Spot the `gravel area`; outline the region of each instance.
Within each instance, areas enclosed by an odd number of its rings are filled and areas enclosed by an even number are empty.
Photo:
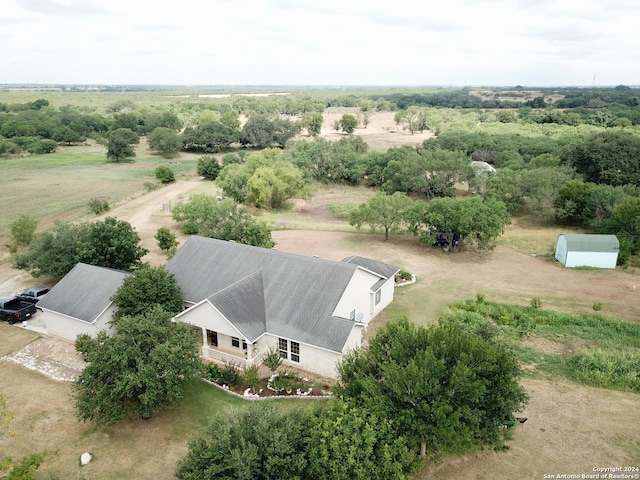
[[[47,336],[30,343],[21,349],[4,356],[0,358],[0,360],[13,362],[23,366],[28,369],[37,371],[50,378],[57,381],[68,382],[72,382],[76,380],[84,368],[85,363],[81,355],[76,351],[73,343],[67,341],[56,337]]]

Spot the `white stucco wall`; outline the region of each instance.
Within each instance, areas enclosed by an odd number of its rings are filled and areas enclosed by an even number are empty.
[[[219,336],[219,343],[221,334],[228,337],[230,343],[230,337],[234,337],[244,339],[241,333],[213,306],[209,302],[205,301],[180,314],[176,320],[210,330],[218,332]]]
[[[302,343],[300,343],[300,362],[293,361],[289,358],[283,361],[283,366],[290,366],[319,375],[330,378],[337,378],[336,364],[342,358],[341,354],[322,349]],[[270,335],[266,335],[259,340],[260,349],[265,351],[272,347],[278,348],[278,337]]]
[[[108,322],[112,319],[117,307],[112,303],[98,318],[95,322],[90,323],[70,317],[48,310],[43,310],[40,314],[43,316],[45,327],[48,333],[74,342],[79,334],[86,334],[95,337],[100,330],[112,331],[112,327]]]
[[[357,314],[362,313],[363,317],[360,321],[364,323],[369,323],[374,313],[370,287],[381,278],[360,268],[358,268],[354,273],[349,283],[335,309],[332,315],[349,319],[352,311],[355,309]]]
[[[372,301],[373,309],[372,318],[383,310],[387,306],[392,302],[394,297],[395,285],[394,278],[389,278],[385,283],[380,289],[381,291],[381,298],[379,303],[375,306],[375,292],[372,293]]]

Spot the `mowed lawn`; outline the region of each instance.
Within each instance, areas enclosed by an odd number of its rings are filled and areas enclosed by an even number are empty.
[[[91,148],[72,147],[56,153],[0,160],[0,176],[3,186],[0,190],[0,239],[3,245],[9,243],[10,224],[21,215],[25,214],[38,221],[38,232],[47,229],[57,221],[69,221],[93,217],[88,208],[89,201],[93,198],[107,201],[113,206],[144,194],[146,190],[145,184],[158,183],[153,172],[158,165],[167,164],[173,169],[177,177],[195,174],[196,160],[191,158],[172,160],[151,156],[139,156],[130,161],[117,163],[107,161],[105,147],[95,146]]]

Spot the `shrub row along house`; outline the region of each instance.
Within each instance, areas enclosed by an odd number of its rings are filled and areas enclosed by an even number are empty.
[[[364,333],[369,322],[393,300],[395,275],[399,268],[357,255],[337,262],[196,236],[192,236],[167,264],[166,269],[174,275],[183,291],[184,309],[174,320],[192,324],[202,334],[202,354],[204,358],[234,362],[240,366],[260,364],[265,353],[272,348],[277,348],[285,363],[309,372],[329,377],[336,377],[336,364],[348,350],[362,345]],[[74,341],[79,332],[94,335],[101,329],[109,329],[109,322],[117,307],[110,300],[128,273],[82,264],[78,264],[40,303],[49,333]]]

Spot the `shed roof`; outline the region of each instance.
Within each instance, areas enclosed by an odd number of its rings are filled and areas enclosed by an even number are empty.
[[[54,286],[46,296],[38,303],[37,307],[55,312],[90,323],[94,322],[103,311],[111,305],[111,298],[121,285],[123,281],[131,273],[82,263],[78,263],[61,281]]]
[[[564,237],[567,245],[567,251],[582,252],[619,252],[619,241],[615,235],[597,234],[561,234],[560,237]]]
[[[354,325],[352,320],[332,316],[333,312],[359,265],[352,262],[337,262],[192,235],[166,265],[166,269],[174,274],[183,291],[185,300],[196,304],[207,297],[250,340],[264,331],[287,338],[337,352],[341,351]]]

